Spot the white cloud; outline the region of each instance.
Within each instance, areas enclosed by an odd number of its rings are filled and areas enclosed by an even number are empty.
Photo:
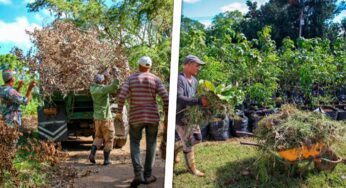
[[[228,5],[226,5],[222,7],[221,6],[221,11],[224,12],[229,11],[233,11],[237,10],[243,13],[243,14],[247,12],[248,11],[248,7],[244,4],[243,3],[239,3],[235,2],[237,3],[232,3]]]
[[[207,27],[211,26],[211,22],[212,24],[211,20],[202,20],[198,22],[202,23],[205,27]]]
[[[258,6],[258,8],[262,5],[263,5],[268,2],[270,1],[268,0],[256,0],[258,1],[254,1],[252,2],[257,2]]]
[[[344,11],[346,10],[342,11],[339,15],[334,18],[334,22],[339,22],[340,23],[342,19],[346,17],[346,11]]]
[[[11,4],[11,0],[0,0],[0,4]]]
[[[195,3],[201,0],[183,0],[184,3]]]
[[[36,0],[25,0],[25,3],[32,3]]]
[[[11,43],[19,47],[23,47],[27,48],[31,46],[30,38],[29,37],[24,30],[33,31],[35,27],[36,28],[42,28],[37,24],[33,23],[29,23],[27,18],[25,17],[18,17],[15,22],[7,23],[3,21],[0,20],[0,43]]]

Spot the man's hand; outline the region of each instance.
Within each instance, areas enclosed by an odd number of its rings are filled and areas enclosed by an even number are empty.
[[[208,99],[204,96],[201,97],[201,102],[203,107],[207,107],[208,105]]]
[[[122,122],[123,122],[122,115],[122,113],[117,112],[115,116],[115,120]]]
[[[24,85],[24,81],[23,80],[19,80],[18,84],[18,88],[20,88]]]
[[[36,82],[33,80],[32,80],[29,85],[28,89],[30,89],[30,90],[34,87],[36,86]]]
[[[36,85],[35,81],[33,81],[35,80],[31,81],[28,87],[27,94],[26,92],[27,101],[29,102],[31,99],[31,95],[33,87],[37,86]]]
[[[24,81],[22,80],[21,79],[18,83],[17,91],[20,92],[20,90],[24,84]]]

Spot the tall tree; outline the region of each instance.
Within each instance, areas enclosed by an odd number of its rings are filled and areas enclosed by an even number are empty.
[[[143,55],[151,56],[153,60],[157,63],[154,71],[166,78],[168,80],[169,74],[170,48],[173,8],[173,0],[162,1],[160,0],[125,0],[115,3],[109,7],[105,4],[103,0],[36,0],[27,5],[29,11],[38,11],[44,8],[48,9],[56,18],[62,20],[66,19],[74,22],[76,26],[82,29],[84,28],[95,27],[102,33],[103,40],[107,40],[111,42],[115,45],[119,45],[125,48],[129,58],[130,64],[134,65],[138,58]]]
[[[340,3],[336,0],[323,1],[309,0],[271,0],[256,11],[256,7],[252,1],[247,2],[250,11],[246,15],[247,18],[242,25],[243,31],[248,38],[255,38],[255,30],[258,30],[266,25],[270,25],[273,30],[273,39],[281,46],[283,39],[288,36],[293,39],[297,39],[300,35],[305,38],[324,37],[328,34],[330,29],[335,30],[335,26],[333,26],[332,21],[336,15],[346,8],[345,6],[345,0]]]
[[[345,42],[346,40],[346,18],[343,18],[341,22],[342,27],[343,31],[343,35]]]

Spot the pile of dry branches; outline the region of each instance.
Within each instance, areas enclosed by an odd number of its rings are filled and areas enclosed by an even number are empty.
[[[19,149],[19,151],[27,156],[29,160],[33,160],[41,162],[45,162],[48,163],[53,166],[63,161],[68,157],[68,153],[62,151],[62,148],[60,143],[55,143],[52,141],[47,141],[39,140],[35,138],[28,138],[25,145],[22,145]]]
[[[16,130],[16,129],[8,127],[2,122],[4,121],[0,121],[0,186],[3,179],[4,173],[8,172],[12,174],[13,176],[16,172],[13,166],[13,160],[15,157],[16,151],[17,151],[15,146],[21,133]]]
[[[93,81],[96,74],[108,69],[112,77],[121,80],[125,78],[129,70],[128,61],[121,48],[107,41],[101,39],[98,31],[95,27],[84,31],[74,26],[74,23],[60,21],[56,21],[40,30],[36,30],[33,32],[28,32],[36,48],[36,52],[34,56],[29,53],[25,59],[29,66],[31,71],[39,73],[41,86],[45,96],[51,96],[53,92],[58,91],[64,94],[81,91],[88,89],[90,85]]]
[[[258,128],[254,131],[259,140],[260,144],[272,151],[294,148],[315,143],[323,143],[329,146],[336,142],[345,141],[345,135],[346,123],[342,121],[336,121],[331,119],[322,113],[302,111],[290,105],[284,105],[279,113],[268,116],[263,119],[258,123]]]

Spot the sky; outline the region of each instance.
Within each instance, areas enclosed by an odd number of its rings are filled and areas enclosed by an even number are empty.
[[[38,12],[28,12],[28,9],[26,7],[27,3],[34,1],[32,0],[0,0],[0,54],[5,54],[9,52],[15,46],[19,47],[25,52],[29,50],[32,45],[29,37],[24,30],[32,31],[36,28],[40,29],[44,26],[52,22],[54,18],[49,11],[45,9]],[[109,6],[113,4],[112,0],[106,0],[105,3]]]
[[[29,37],[24,30],[33,31],[35,27],[39,29],[52,22],[54,19],[50,12],[45,9],[38,12],[29,12],[26,7],[27,3],[34,1],[32,0],[0,0],[0,54],[7,54],[15,45],[26,52],[33,46]],[[199,21],[207,26],[210,25],[212,17],[221,12],[229,10],[238,10],[244,13],[247,12],[247,8],[245,4],[246,0],[183,0],[182,14],[186,16]],[[344,17],[346,17],[346,11],[344,11],[333,20],[339,22]],[[260,6],[270,0],[256,0]],[[113,0],[105,0],[106,5],[110,6],[114,3]],[[114,0],[116,3],[122,0]]]
[[[207,26],[211,25],[211,20],[213,17],[219,13],[227,11],[239,10],[240,12],[245,13],[248,11],[246,4],[245,5],[246,0],[183,0],[182,14],[185,16],[195,20],[197,20]],[[340,22],[340,20],[344,17],[346,17],[346,11],[342,11],[334,20],[336,22]],[[259,7],[269,1],[270,0],[253,0],[253,2],[257,2],[259,6]],[[339,0],[340,3],[341,0]]]

